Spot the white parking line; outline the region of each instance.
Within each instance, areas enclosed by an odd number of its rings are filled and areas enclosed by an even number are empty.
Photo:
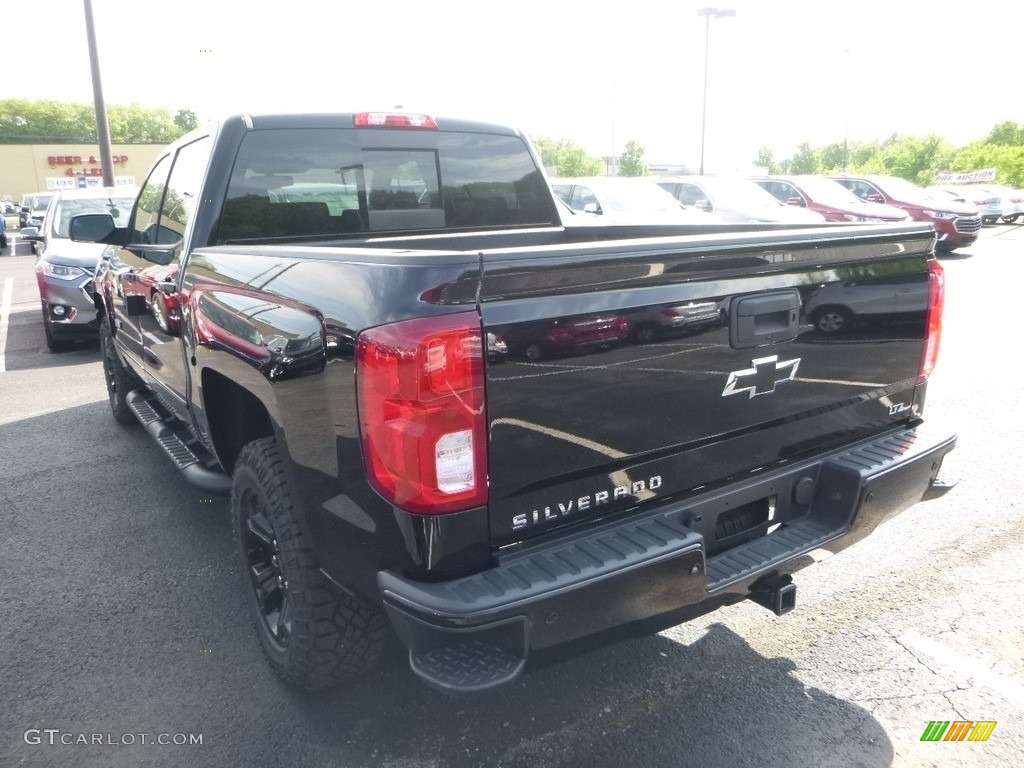
[[[997,693],[1008,701],[1024,706],[1024,687],[1014,679],[993,672],[981,663],[970,658],[914,631],[908,631],[897,639],[905,647],[924,655],[946,667],[945,674],[959,673],[971,678],[977,684]]]
[[[513,418],[499,418],[492,421],[492,426],[503,425],[514,426],[533,431],[558,439],[566,441],[589,449],[614,459],[626,458],[628,454],[580,436],[527,421]]]
[[[4,283],[2,297],[0,300],[0,372],[5,372],[5,354],[9,322],[9,317],[13,293],[13,278],[5,278]]]

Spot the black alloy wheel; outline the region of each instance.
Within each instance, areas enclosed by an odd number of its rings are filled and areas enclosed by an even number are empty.
[[[252,589],[256,599],[258,612],[263,622],[265,630],[276,645],[283,650],[287,645],[292,632],[291,602],[289,596],[288,583],[282,564],[280,547],[270,519],[266,513],[259,498],[251,489],[246,489],[239,501],[245,520],[242,536],[245,562]]]
[[[269,436],[246,444],[233,466],[231,502],[232,520],[242,568],[247,601],[263,651],[273,669],[286,683],[309,692],[333,686],[371,668],[377,661],[389,632],[383,613],[330,583],[319,567],[315,551],[307,542],[301,510],[293,496],[284,461],[275,439]]]

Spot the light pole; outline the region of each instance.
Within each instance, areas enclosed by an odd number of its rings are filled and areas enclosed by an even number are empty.
[[[849,99],[848,94],[845,98],[845,115],[844,132],[843,155],[843,173],[848,172],[848,141],[850,112]],[[846,81],[850,83],[850,59],[851,49],[847,48],[843,50],[846,75]]]
[[[726,18],[735,16],[736,12],[732,9],[706,7],[698,10],[696,15],[705,17],[706,22],[705,53],[701,136],[700,169],[699,175],[704,176],[704,160],[706,125],[709,45],[710,23],[711,18]]]
[[[103,185],[111,188],[115,184],[113,169],[112,152],[107,112],[103,95],[92,10],[91,0],[84,0],[84,7],[87,37],[94,94],[98,144],[100,157]]]

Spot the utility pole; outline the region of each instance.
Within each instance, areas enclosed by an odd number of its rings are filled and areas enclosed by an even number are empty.
[[[104,187],[114,187],[113,165],[109,126],[102,87],[92,10],[91,0],[83,0],[85,15],[87,40],[89,49],[91,73],[93,86],[96,118],[96,122],[103,183]]]
[[[723,9],[711,7],[706,7],[698,10],[696,15],[705,17],[706,23],[705,48],[702,115],[701,134],[700,165],[699,175],[704,176],[704,164],[707,106],[708,76],[710,21],[712,17],[719,18],[733,17],[737,13],[732,9]]]

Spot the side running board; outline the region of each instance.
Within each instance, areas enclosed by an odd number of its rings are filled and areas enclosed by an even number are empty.
[[[126,396],[126,403],[143,426],[175,464],[189,482],[200,489],[212,493],[226,495],[230,493],[231,479],[221,470],[217,461],[189,432],[179,420],[167,414],[149,389],[144,387],[133,391]]]

